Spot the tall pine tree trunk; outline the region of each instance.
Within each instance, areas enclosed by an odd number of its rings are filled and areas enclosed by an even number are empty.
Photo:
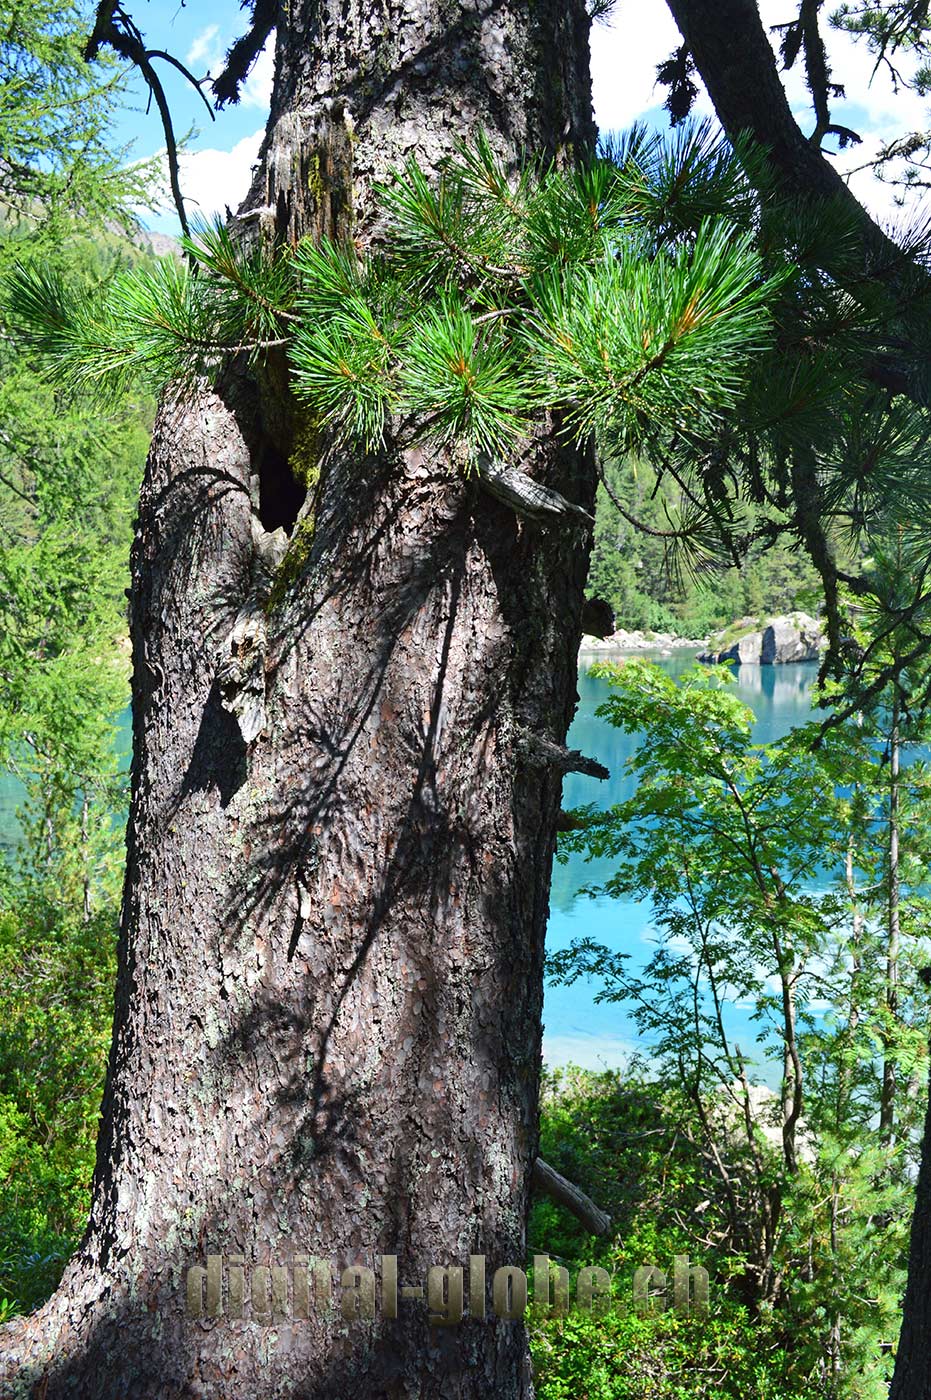
[[[907,1285],[903,1305],[902,1325],[897,1347],[895,1366],[888,1400],[931,1400],[931,1099],[926,1114],[920,1166],[916,1187],[915,1205],[910,1236]]]
[[[562,743],[571,716],[589,535],[571,524],[548,529],[520,519],[434,450],[332,459],[318,478],[312,422],[293,412],[282,367],[255,379],[233,364],[218,389],[162,401],[143,487],[132,565],[134,768],[115,1024],[88,1234],[46,1309],[7,1328],[0,1346],[0,1393],[165,1400],[175,1397],[529,1397],[532,1393],[523,1326],[492,1315],[490,1284],[496,1267],[523,1264],[530,1169],[536,1150],[543,942],[561,776],[534,759],[527,733]],[[251,239],[351,233],[362,247],[379,237],[371,185],[412,152],[434,167],[459,137],[485,127],[500,150],[568,151],[593,137],[587,70],[587,19],[578,1],[449,4],[436,0],[292,0],[280,18],[275,96],[260,170],[235,226]],[[430,1265],[468,1265],[469,1255],[486,1255],[487,1317],[431,1329],[423,1303],[400,1298],[397,1321],[384,1301],[381,1256],[396,1256],[400,1286],[424,1286]],[[336,1284],[347,1265],[371,1267],[380,1283],[374,1322],[303,1306],[301,1259],[325,1260]],[[586,508],[595,494],[591,462],[546,436],[535,443],[522,467]],[[224,1256],[222,1316],[189,1317],[185,1274],[210,1256]],[[267,1323],[250,1304],[250,1283],[264,1297],[260,1265],[273,1266]],[[236,1256],[243,1258],[247,1317],[235,1312]],[[291,534],[283,564],[277,527]]]

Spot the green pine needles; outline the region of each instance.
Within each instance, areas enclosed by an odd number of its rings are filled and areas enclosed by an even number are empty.
[[[612,454],[632,447],[656,424],[707,436],[737,402],[751,356],[771,341],[769,304],[786,271],[765,275],[751,220],[742,216],[748,189],[737,157],[705,127],[691,127],[667,145],[639,130],[575,169],[529,161],[515,173],[506,167],[485,135],[460,148],[435,181],[413,159],[381,189],[382,233],[376,250],[360,257],[353,245],[303,243],[286,250],[248,249],[223,224],[201,226],[183,242],[187,260],[164,259],[156,269],[119,272],[104,289],[75,288],[39,264],[19,265],[8,282],[9,313],[20,335],[45,357],[52,373],[73,388],[107,390],[142,373],[157,386],[215,376],[232,354],[258,361],[274,352],[287,354],[293,389],[335,443],[373,451],[426,439],[459,449],[464,461],[505,458],[549,414],[578,442],[594,438]]]
[[[364,254],[354,243],[311,242],[275,249],[241,226],[204,225],[183,241],[185,259],[115,274],[104,286],[75,285],[39,261],[18,265],[6,282],[7,324],[67,388],[109,394],[142,376],[156,388],[214,381],[233,360],[256,369],[272,357],[276,386],[287,364],[289,389],[306,407],[321,465],[334,449],[363,456],[431,442],[456,471],[475,469],[500,492],[503,466],[513,469],[540,428],[597,448],[603,465],[636,454],[653,469],[666,523],[651,532],[664,545],[670,577],[703,576],[786,537],[807,553],[822,579],[829,646],[823,675],[850,670],[856,687],[866,676],[849,645],[851,611],[885,595],[871,562],[891,540],[916,569],[909,611],[921,654],[931,653],[931,631],[921,622],[931,542],[927,461],[931,434],[931,348],[927,312],[931,234],[926,226],[900,230],[873,282],[863,280],[863,231],[844,201],[799,204],[775,190],[763,153],[749,144],[732,147],[708,123],[680,125],[667,141],[638,129],[571,168],[531,159],[512,169],[483,134],[459,147],[435,178],[412,159],[380,188],[377,230]],[[611,495],[626,523],[642,529],[638,516]]]

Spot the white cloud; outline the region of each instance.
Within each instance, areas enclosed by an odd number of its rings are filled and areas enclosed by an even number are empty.
[[[273,31],[257,58],[248,77],[241,90],[239,103],[244,107],[267,111],[270,104],[274,71],[275,36]],[[186,66],[197,75],[198,70],[205,71],[216,77],[223,69],[228,41],[222,38],[219,25],[211,24],[196,36],[185,58]]]
[[[199,212],[208,217],[215,213],[222,213],[226,205],[234,211],[245,197],[251,182],[252,168],[257,163],[264,127],[242,139],[228,152],[212,149],[198,151],[182,157],[181,168],[182,189],[187,192],[188,204],[197,208]]]
[[[179,176],[188,214],[198,214],[208,219],[217,214],[223,214],[227,206],[234,212],[247,194],[264,132],[263,127],[240,140],[228,151],[212,148],[183,152],[179,161]],[[265,115],[270,104],[274,67],[274,37],[263,48],[242,90],[240,104],[243,109],[255,109]],[[193,69],[206,62],[214,73],[220,72],[223,58],[219,25],[210,25],[197,36],[186,57],[186,64]],[[169,189],[166,168],[160,199],[160,217],[156,219],[156,226],[169,229],[173,223],[174,206]],[[163,149],[158,154],[163,160],[165,153]]]
[[[185,65],[194,72],[200,64],[210,72],[219,69],[223,55],[221,45],[217,42],[220,34],[219,24],[210,24],[196,36],[185,57]]]
[[[229,151],[210,149],[182,153],[179,163],[180,182],[188,214],[195,213],[208,219],[217,214],[223,214],[227,206],[234,211],[247,194],[252,175],[252,167],[256,164],[264,130],[260,129],[242,139]],[[164,211],[173,210],[166,174],[161,204]]]
[[[625,0],[611,24],[596,24],[592,30],[592,72],[595,113],[600,130],[604,133],[626,129],[647,110],[662,105],[666,92],[656,86],[656,66],[672,53],[682,42],[677,28],[665,3],[654,0]]]

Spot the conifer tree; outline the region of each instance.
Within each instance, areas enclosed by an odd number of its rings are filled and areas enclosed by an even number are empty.
[[[708,556],[740,548],[742,491],[786,515],[826,579],[834,664],[843,648],[827,519],[909,509],[921,485],[910,464],[921,417],[902,428],[910,449],[896,456],[862,355],[888,322],[888,302],[850,297],[858,257],[846,207],[801,216],[788,200],[761,199],[766,162],[735,138],[736,159],[706,128],[686,129],[669,149],[640,136],[595,158],[586,65],[588,18],[580,5],[408,6],[390,22],[353,0],[254,7],[254,25],[217,89],[229,96],[277,18],[277,85],[253,190],[228,227],[201,228],[186,240],[187,264],[119,276],[90,293],[38,266],[24,266],[11,283],[19,330],[75,385],[109,385],[141,369],[165,387],[143,489],[133,558],[134,780],[114,1035],[88,1234],[46,1309],[6,1335],[4,1367],[54,1397],[92,1383],[98,1396],[183,1394],[197,1381],[218,1394],[341,1396],[357,1385],[376,1395],[530,1396],[526,1347],[519,1327],[478,1318],[481,1286],[461,1327],[431,1333],[415,1308],[365,1324],[366,1343],[332,1311],[298,1318],[309,1253],[339,1271],[397,1256],[402,1281],[417,1284],[431,1267],[484,1253],[488,1271],[520,1261],[536,1132],[543,929],[562,774],[587,760],[566,751],[598,452],[638,448],[685,486],[690,508],[670,538]],[[208,1329],[185,1312],[184,1271],[208,1256],[281,1266],[269,1306],[280,1347],[234,1318]],[[124,50],[130,22],[120,6],[102,3],[92,44]],[[860,429],[863,453],[839,449]]]
[[[0,770],[3,776],[0,891],[0,1316],[32,1308],[52,1292],[68,1254],[84,1228],[110,1016],[123,844],[120,818],[129,792],[115,722],[127,704],[126,591],[133,518],[154,405],[137,382],[110,397],[103,412],[45,375],[31,348],[4,323],[0,347]],[[144,259],[126,236],[149,197],[150,162],[127,166],[127,154],[111,138],[114,119],[125,96],[125,73],[108,57],[90,67],[83,59],[87,15],[66,0],[0,7],[0,266],[4,273],[27,252],[64,275],[99,279]]]
[[[217,1394],[342,1396],[355,1385],[374,1395],[531,1395],[526,1343],[519,1325],[477,1315],[488,1300],[476,1280],[462,1325],[433,1331],[415,1304],[355,1327],[321,1305],[300,1318],[308,1254],[329,1269],[374,1268],[396,1255],[401,1284],[424,1283],[428,1268],[486,1255],[486,1274],[523,1260],[527,1195],[536,1149],[543,927],[562,773],[583,760],[563,747],[571,712],[595,477],[592,441],[633,442],[660,420],[711,424],[734,400],[748,359],[770,335],[767,305],[786,269],[765,267],[750,229],[712,218],[738,176],[728,155],[705,140],[705,200],[671,222],[666,207],[676,159],[644,139],[595,161],[586,74],[587,18],[578,5],[411,11],[385,32],[378,17],[349,1],[331,12],[294,4],[279,31],[277,81],[262,166],[248,201],[228,228],[201,228],[186,242],[187,262],[118,276],[90,295],[40,266],[13,279],[20,330],[77,384],[116,382],[130,368],[166,382],[143,489],[133,559],[134,775],[115,1026],[88,1234],[48,1306],[4,1336],[5,1372],[54,1396],[84,1385],[99,1395],[169,1396],[198,1382]],[[209,1329],[186,1313],[185,1273],[209,1255],[279,1266],[273,1334],[226,1316]]]

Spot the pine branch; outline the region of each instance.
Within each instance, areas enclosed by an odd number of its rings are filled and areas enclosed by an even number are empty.
[[[277,24],[279,5],[278,0],[251,0],[252,23],[246,33],[232,45],[227,54],[224,69],[212,85],[218,107],[239,101],[240,90],[271,33]]]
[[[680,131],[670,152],[636,132],[613,153],[566,172],[529,165],[511,175],[484,136],[461,148],[436,185],[411,161],[387,196],[389,237],[379,255],[361,260],[353,247],[306,243],[277,259],[243,250],[223,225],[203,226],[184,239],[191,267],[161,265],[151,274],[120,275],[100,294],[77,293],[21,269],[10,281],[17,322],[67,383],[96,385],[144,369],[156,383],[216,373],[230,354],[287,350],[294,393],[308,404],[329,443],[379,450],[429,439],[476,467],[481,486],[527,519],[592,526],[590,513],[512,466],[514,453],[555,410],[575,439],[621,450],[681,431],[690,441],[706,439],[739,403],[750,358],[771,340],[768,306],[787,278],[783,270],[768,274],[753,243],[752,219],[743,233],[709,214],[709,202],[744,191],[736,159],[702,126]],[[719,515],[695,497],[695,518],[656,536],[706,549],[704,519]],[[700,192],[691,204],[678,187],[691,180]]]
[[[816,127],[809,139],[812,145],[819,147],[831,124],[829,105],[829,71],[824,43],[820,33],[818,13],[825,0],[801,0],[798,23],[805,60],[806,78],[816,115]]]
[[[167,58],[163,51],[147,49],[141,32],[117,0],[103,0],[97,10],[95,26],[85,50],[85,57],[88,62],[98,55],[101,45],[106,44],[137,67],[141,73],[159,112],[165,138],[170,188],[183,233],[187,235],[189,231],[180,182],[177,141],[174,132],[170,108],[160,79],[151,61],[153,57]],[[168,60],[180,69],[203,96],[198,82],[176,59]]]
[[[532,1177],[534,1187],[571,1212],[591,1234],[604,1235],[609,1232],[612,1224],[610,1216],[599,1208],[593,1200],[577,1186],[559,1173],[541,1158],[535,1158]]]
[[[571,751],[544,737],[525,730],[520,737],[519,748],[528,761],[535,765],[548,767],[562,774],[574,772],[606,781],[610,776],[609,770],[599,762],[587,757],[577,750]]]
[[[203,102],[211,121],[216,121],[215,114],[202,89],[202,81],[197,79],[183,63],[167,51],[158,49],[152,49],[147,51],[149,59],[159,59],[174,67],[188,82],[197,92]]]
[[[476,463],[476,469],[484,487],[494,496],[503,502],[524,518],[542,522],[584,522],[586,527],[594,526],[594,517],[579,506],[569,501],[559,493],[537,482],[519,470],[493,461],[484,454],[480,454]]]

